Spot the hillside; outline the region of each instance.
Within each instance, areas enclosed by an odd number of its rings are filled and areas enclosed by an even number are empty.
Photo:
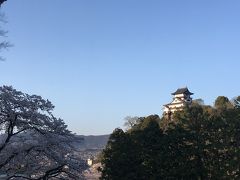
[[[83,149],[103,149],[107,143],[109,136],[110,135],[90,135],[88,136],[80,135],[78,136],[84,139],[84,141],[82,143],[78,144],[77,145],[78,148]]]

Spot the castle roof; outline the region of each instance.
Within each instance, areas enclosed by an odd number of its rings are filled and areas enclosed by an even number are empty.
[[[171,94],[173,95],[182,94],[186,94],[193,95],[193,93],[189,91],[187,87],[183,88],[176,89],[178,90]]]

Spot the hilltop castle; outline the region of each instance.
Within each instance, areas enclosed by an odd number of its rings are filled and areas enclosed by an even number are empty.
[[[171,103],[164,105],[164,115],[167,115],[170,119],[171,117],[171,115],[176,111],[182,110],[185,105],[193,103],[192,102],[191,94],[192,96],[193,94],[193,93],[189,91],[187,87],[183,88],[181,88],[177,89],[177,91],[171,94],[175,97],[173,97],[173,101]]]

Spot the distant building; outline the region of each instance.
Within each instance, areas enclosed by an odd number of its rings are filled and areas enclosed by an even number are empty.
[[[87,161],[88,166],[92,166],[93,164],[93,158],[88,158]]]
[[[164,116],[168,116],[171,119],[173,113],[176,111],[182,110],[185,105],[193,103],[192,102],[191,94],[192,96],[193,94],[193,93],[189,91],[187,87],[183,88],[181,88],[177,89],[177,91],[171,94],[175,97],[173,97],[173,101],[171,103],[164,105]]]

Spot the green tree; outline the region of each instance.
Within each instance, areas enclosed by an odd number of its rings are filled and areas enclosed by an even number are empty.
[[[113,180],[111,179],[117,180],[138,179],[134,173],[135,172],[140,172],[135,170],[136,165],[135,167],[136,162],[135,161],[136,157],[134,152],[134,148],[128,134],[127,134],[121,129],[115,129],[113,133],[112,133],[110,137],[107,145],[104,151],[103,152],[103,157],[101,162],[103,166],[103,168],[99,170],[101,171],[102,175],[100,179],[109,180]]]
[[[217,99],[216,99],[214,104],[215,108],[220,109],[225,109],[232,108],[233,107],[231,103],[227,97],[223,96],[218,96]]]
[[[176,141],[182,145],[181,152],[186,152],[183,143],[189,145],[187,154],[192,158],[186,160],[186,162],[190,162],[184,169],[193,169],[193,175],[198,179],[235,179],[239,178],[239,165],[238,160],[240,159],[239,152],[239,148],[240,118],[239,120],[240,114],[238,109],[228,108],[226,106],[216,109],[204,106],[198,106],[194,105],[187,108],[180,112],[176,113],[175,120],[178,121],[171,135],[169,134],[171,139],[176,136],[177,130],[184,130],[181,134],[185,137]],[[179,174],[183,174],[185,172],[178,172]],[[178,162],[181,160],[177,156]],[[173,150],[176,151],[177,147]]]
[[[120,131],[114,132],[104,152],[103,169],[103,174],[102,179],[124,179],[148,179],[152,180],[163,179],[196,179],[200,180],[209,179],[240,179],[240,167],[239,163],[240,157],[240,109],[236,107],[239,101],[239,97],[235,98],[235,104],[230,102],[226,97],[221,96],[216,99],[215,107],[207,106],[197,103],[187,106],[182,110],[175,113],[173,117],[174,121],[167,121],[163,118],[161,119],[156,115],[152,115],[147,117],[143,117],[126,132]]]
[[[169,162],[168,166],[173,166],[170,172],[169,176],[174,176],[174,178],[193,179],[204,179],[207,177],[206,172],[203,161],[204,157],[204,133],[205,120],[207,117],[201,105],[195,104],[192,106],[188,106],[182,111],[177,112],[174,117],[174,120],[178,123],[176,123],[170,128],[166,130],[168,141],[167,146],[170,147],[167,153],[169,157]],[[188,169],[188,171],[185,170]]]
[[[139,167],[138,169],[142,169],[141,170],[140,176],[137,177],[140,179],[159,179],[163,178],[162,167],[161,168],[162,163],[162,159],[164,156],[164,154],[162,154],[163,150],[163,146],[162,145],[164,141],[163,140],[164,136],[162,131],[159,126],[159,120],[160,120],[158,115],[152,115],[145,118],[142,118],[142,121],[132,130],[134,131],[129,131],[131,139],[135,142],[134,147],[135,145],[135,152],[138,158],[138,163],[140,163],[135,165]]]

